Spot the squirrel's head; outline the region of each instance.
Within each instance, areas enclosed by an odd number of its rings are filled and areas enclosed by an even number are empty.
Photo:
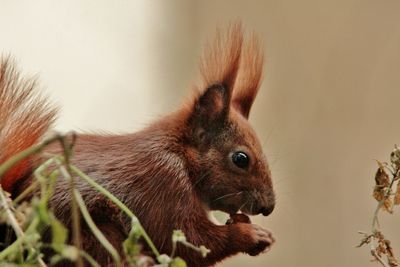
[[[199,89],[190,105],[190,115],[187,123],[190,130],[188,138],[189,145],[188,153],[195,169],[191,178],[194,188],[206,206],[212,210],[220,210],[232,214],[240,211],[251,215],[260,214],[267,215],[271,213],[275,204],[275,199],[271,179],[271,175],[260,143],[255,132],[248,121],[249,112],[258,91],[262,74],[263,57],[258,40],[253,35],[245,44],[240,24],[236,24],[230,27],[227,35],[218,31],[214,42],[208,45],[201,64],[201,72],[205,84]]]

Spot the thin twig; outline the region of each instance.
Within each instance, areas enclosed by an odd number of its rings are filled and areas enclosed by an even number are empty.
[[[393,166],[394,170],[392,170],[385,165],[383,166],[385,166],[389,169],[392,176],[390,183],[381,199],[378,203],[373,215],[371,227],[371,233],[372,231],[370,246],[371,253],[376,260],[385,267],[391,267],[390,265],[383,260],[381,256],[377,253],[376,248],[377,250],[377,244],[375,244],[376,237],[376,233],[380,232],[380,227],[378,215],[384,204],[386,200],[390,197],[392,189],[394,182],[398,179],[397,174],[399,173],[399,169],[397,166]],[[379,167],[382,168],[382,166]]]
[[[86,251],[81,250],[80,252],[79,250],[79,254],[84,258],[94,267],[101,267],[97,261],[95,260],[94,259],[92,256],[85,252]]]
[[[0,184],[0,195],[1,205],[2,207],[5,211],[7,215],[8,221],[12,227],[17,237],[22,237],[24,234],[12,211],[11,210],[10,206],[8,205],[8,201],[4,191]]]
[[[13,200],[13,203],[14,205],[19,203],[19,202],[23,200],[31,193],[35,190],[38,185],[38,183],[36,180],[30,184],[26,189]]]
[[[114,261],[115,266],[119,267],[120,265],[121,267],[121,260],[119,255],[117,251],[113,246],[106,238],[102,233],[97,227],[91,217],[82,197],[79,192],[75,188],[74,193],[76,198],[82,214],[88,226],[94,235],[97,239],[102,245],[110,254],[112,257]]]
[[[73,243],[75,247],[80,251],[82,247],[81,236],[80,218],[79,209],[74,191],[75,187],[74,177],[71,173],[69,158],[71,154],[70,147],[68,147],[65,140],[63,138],[62,143],[64,151],[64,161],[59,164],[63,164],[64,168],[59,168],[66,180],[68,180],[70,183],[71,207],[72,219],[72,227]],[[82,258],[79,254],[76,261],[76,265],[79,267],[83,267],[84,266]]]
[[[137,219],[135,220],[139,222],[138,225],[142,231],[142,235],[145,240],[156,257],[159,257],[160,254],[156,247],[137,218],[130,209],[117,198],[109,192],[103,187],[97,183],[91,178],[87,175],[85,174],[77,168],[75,166],[71,165],[71,169],[73,173],[77,175],[87,182],[90,185],[99,192],[107,197],[123,211],[132,219]]]
[[[17,221],[8,204],[4,191],[0,184],[0,198],[2,206],[6,211],[7,216],[8,220],[17,236],[17,238],[21,240],[21,241],[24,239],[25,235],[23,231]],[[37,260],[40,266],[44,267],[48,267],[47,266],[44,262],[39,256]],[[35,247],[30,246],[31,251],[36,251]],[[14,242],[17,244],[20,242]]]
[[[5,249],[0,252],[0,261],[4,260],[6,257],[12,253],[14,253],[22,244],[24,240],[24,238],[20,237],[22,238],[17,238],[12,244],[7,246]]]
[[[20,161],[34,154],[38,153],[44,149],[45,147],[54,142],[62,140],[64,137],[60,135],[56,135],[44,141],[41,144],[30,147],[27,149],[11,157],[6,161],[0,165],[0,181],[4,174],[16,164]]]

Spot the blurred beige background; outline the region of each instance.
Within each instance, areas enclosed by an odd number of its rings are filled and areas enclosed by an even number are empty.
[[[376,159],[386,160],[395,143],[400,143],[400,1],[344,0],[200,1],[14,1],[0,0],[0,51],[8,52],[15,56],[25,73],[38,74],[47,92],[64,108],[58,126],[58,130],[104,130],[114,132],[125,132],[138,129],[151,120],[175,108],[189,92],[197,76],[197,64],[202,45],[218,24],[223,25],[234,19],[241,18],[247,29],[256,31],[264,40],[266,55],[265,80],[252,112],[251,119],[269,157],[278,198],[278,205],[271,217],[254,219],[275,232],[277,243],[270,253],[254,258],[242,255],[224,262],[223,266],[299,266],[303,267],[374,266],[367,248],[355,249],[359,239],[358,230],[369,230],[372,214],[376,204],[371,197]],[[381,222],[384,230],[391,239],[398,255],[400,255],[400,208],[394,216],[384,216]]]

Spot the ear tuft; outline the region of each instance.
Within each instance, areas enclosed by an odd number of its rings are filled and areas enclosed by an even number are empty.
[[[214,84],[220,84],[225,86],[228,91],[229,95],[231,94],[236,78],[239,66],[243,40],[243,30],[240,22],[231,24],[225,33],[218,29],[212,42],[207,42],[200,65],[200,70],[204,83],[203,88],[207,88]]]
[[[243,50],[237,80],[234,89],[232,99],[232,103],[233,107],[237,109],[245,118],[248,118],[250,111],[252,105],[258,92],[262,80],[263,64],[264,60],[261,42],[254,33],[253,33],[246,44]]]
[[[234,108],[247,118],[259,88],[262,76],[263,64],[263,55],[260,42],[254,34],[247,41],[246,45],[243,46],[244,39],[241,23],[238,22],[230,25],[226,33],[218,29],[215,37],[212,42],[207,43],[205,51],[200,65],[200,69],[204,84],[192,99],[190,122],[195,131],[200,132],[209,131],[214,132],[223,127],[228,119],[230,106]]]

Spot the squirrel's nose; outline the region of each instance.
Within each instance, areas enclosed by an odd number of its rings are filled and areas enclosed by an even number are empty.
[[[262,207],[261,207],[259,211],[258,212],[259,214],[263,214],[263,216],[267,216],[272,213],[272,212],[274,209],[274,205],[270,205]]]

